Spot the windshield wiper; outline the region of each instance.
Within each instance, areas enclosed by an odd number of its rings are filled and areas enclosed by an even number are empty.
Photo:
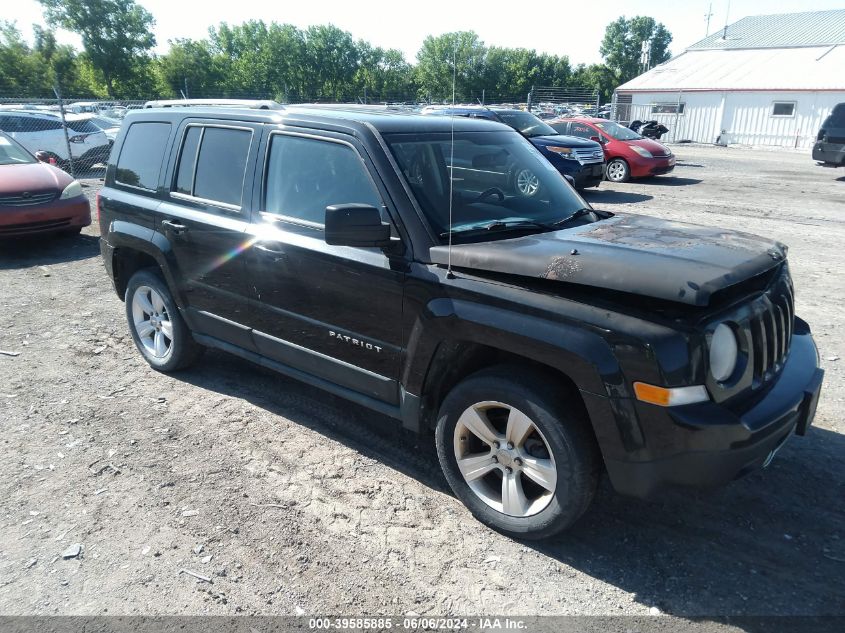
[[[599,217],[603,217],[600,213],[593,209],[584,207],[577,210],[568,216],[549,225],[554,228],[558,228],[586,215],[595,213]]]
[[[476,233],[492,231],[533,229],[548,230],[552,230],[555,226],[521,218],[520,220],[495,220],[485,224],[472,226],[461,229],[453,229],[452,233],[457,234]],[[449,236],[449,231],[440,234],[441,239]]]

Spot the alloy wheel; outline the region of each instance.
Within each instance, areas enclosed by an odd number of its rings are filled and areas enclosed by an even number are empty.
[[[505,403],[486,401],[476,403],[465,410],[458,419],[454,433],[454,456],[459,470],[468,486],[479,499],[498,512],[515,517],[528,517],[541,512],[551,502],[557,483],[557,472],[550,445],[534,422],[521,411]]]
[[[133,325],[144,350],[150,355],[158,359],[164,359],[170,354],[173,342],[173,325],[162,297],[156,290],[148,286],[139,286],[134,293],[132,300],[132,307]]]

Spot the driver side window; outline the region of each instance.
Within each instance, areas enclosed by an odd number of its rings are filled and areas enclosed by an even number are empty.
[[[362,161],[354,149],[344,143],[275,133],[271,138],[266,170],[263,211],[283,217],[318,225],[324,225],[326,207],[334,204],[363,203],[381,209],[383,205],[379,195]]]

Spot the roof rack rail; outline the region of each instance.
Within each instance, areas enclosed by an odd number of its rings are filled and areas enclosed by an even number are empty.
[[[197,106],[214,107],[223,107],[257,109],[272,110],[281,110],[285,109],[283,105],[273,100],[228,99],[182,99],[180,100],[159,100],[149,101],[145,103],[144,108],[160,108],[183,107]]]

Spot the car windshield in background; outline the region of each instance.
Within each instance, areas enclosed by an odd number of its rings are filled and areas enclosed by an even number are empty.
[[[644,138],[628,128],[611,121],[595,122],[595,126],[603,131],[607,135],[617,140],[636,140]]]
[[[85,119],[83,120],[67,120],[67,127],[75,132],[80,133],[88,134],[101,132],[101,129],[89,120]]]
[[[0,135],[0,165],[21,164],[35,163],[36,161],[33,156],[12,140]]]
[[[559,134],[552,127],[544,122],[534,115],[527,112],[508,112],[496,111],[497,116],[506,124],[515,129],[527,137],[532,137]]]
[[[101,117],[93,117],[90,121],[99,128],[104,130],[113,128],[120,127],[122,121]]]
[[[519,231],[545,231],[588,206],[549,162],[529,143],[513,132],[455,132],[453,148],[449,133],[386,134],[387,142],[420,206],[437,234],[442,235],[449,231],[450,161],[453,166],[452,220],[453,242],[477,240],[480,233],[485,240],[512,237]]]

